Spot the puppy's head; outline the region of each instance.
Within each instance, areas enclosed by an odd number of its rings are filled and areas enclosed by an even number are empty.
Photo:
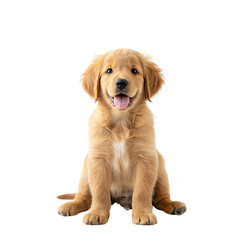
[[[86,92],[96,101],[101,99],[114,108],[123,111],[132,108],[137,102],[147,100],[151,101],[151,97],[155,95],[161,87],[164,82],[161,73],[161,69],[154,63],[149,60],[149,58],[135,51],[127,49],[117,49],[95,58],[92,63],[83,74],[82,79],[83,86]]]

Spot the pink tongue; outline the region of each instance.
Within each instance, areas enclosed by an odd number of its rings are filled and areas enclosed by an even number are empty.
[[[125,109],[128,105],[130,100],[128,96],[124,95],[118,95],[114,97],[114,103],[118,109]]]

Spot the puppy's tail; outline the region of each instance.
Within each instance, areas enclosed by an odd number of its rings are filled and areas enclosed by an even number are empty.
[[[57,196],[57,198],[62,199],[74,199],[76,195],[76,193],[71,193],[73,194],[65,194]]]

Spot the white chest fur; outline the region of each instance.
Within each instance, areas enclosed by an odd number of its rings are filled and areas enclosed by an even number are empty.
[[[120,142],[118,143],[113,143],[112,146],[113,153],[112,166],[112,183],[111,190],[119,195],[125,195],[124,191],[125,192],[127,192],[132,189],[132,180],[131,165],[130,163],[128,154],[126,150],[125,142]]]
[[[111,191],[112,195],[116,197],[121,196],[119,197],[125,196],[127,197],[132,194],[132,176],[131,163],[129,160],[129,158],[125,143],[126,142],[121,142],[117,143],[113,143],[112,146],[113,155],[112,164],[112,180]]]
[[[125,142],[121,142],[119,143],[114,143],[113,146],[113,160],[112,165],[113,173],[118,175],[119,174],[123,173],[128,170],[129,166],[129,162],[128,155],[125,148]]]

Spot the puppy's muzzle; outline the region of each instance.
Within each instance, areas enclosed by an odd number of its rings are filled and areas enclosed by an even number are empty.
[[[126,88],[128,84],[128,81],[125,79],[118,79],[115,83],[115,85],[118,90],[122,90]]]

